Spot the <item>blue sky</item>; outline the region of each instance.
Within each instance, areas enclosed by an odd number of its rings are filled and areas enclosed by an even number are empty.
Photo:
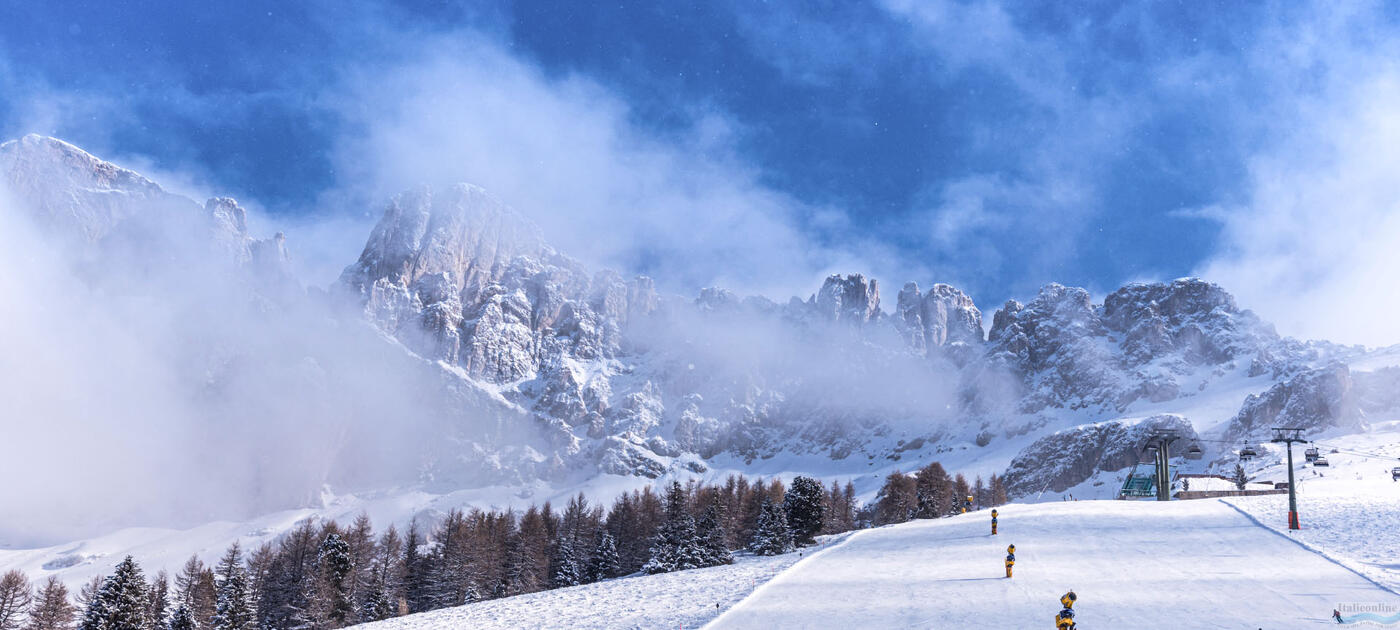
[[[168,186],[237,197],[257,210],[264,225],[285,229],[314,283],[323,283],[354,257],[386,195],[420,182],[478,182],[540,223],[560,248],[590,262],[653,275],[678,293],[717,283],[776,296],[810,293],[824,273],[861,271],[881,278],[890,297],[905,280],[949,282],[967,290],[985,310],[1054,280],[1103,292],[1128,281],[1207,273],[1293,333],[1336,336],[1335,326],[1311,326],[1293,303],[1270,297],[1310,275],[1343,293],[1308,298],[1355,301],[1331,310],[1365,309],[1356,267],[1393,264],[1387,256],[1319,267],[1385,222],[1393,206],[1386,171],[1349,184],[1347,165],[1397,157],[1363,141],[1392,120],[1384,111],[1365,118],[1395,78],[1396,5],[1355,3],[1115,2],[658,2],[340,3],[0,2],[0,134],[53,134],[146,172]],[[1357,207],[1325,247],[1313,244],[1339,209],[1282,205],[1339,190]],[[1314,173],[1331,173],[1336,190],[1296,189]]]

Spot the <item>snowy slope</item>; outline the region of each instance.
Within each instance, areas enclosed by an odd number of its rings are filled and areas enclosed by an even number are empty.
[[[1076,619],[1082,628],[1296,628],[1329,623],[1328,617],[1338,602],[1381,602],[1400,607],[1400,597],[1351,571],[1264,528],[1222,502],[1205,500],[1164,504],[1152,502],[1090,501],[1007,506],[1001,510],[1000,536],[989,536],[986,512],[865,531],[782,574],[706,627],[716,629],[735,628],[794,629],[848,627],[911,628],[1016,628],[1051,627],[1060,595],[1072,588],[1079,596]],[[1002,561],[1009,542],[1017,545],[1015,579],[1004,579]]]
[[[681,630],[698,628],[804,558],[796,552],[772,557],[740,555],[732,565],[650,576],[638,576],[496,600],[408,616],[360,626],[369,630],[421,630],[443,628],[513,628],[634,629],[671,628]],[[819,547],[805,549],[805,558],[824,547],[839,545],[849,534],[821,538]]]

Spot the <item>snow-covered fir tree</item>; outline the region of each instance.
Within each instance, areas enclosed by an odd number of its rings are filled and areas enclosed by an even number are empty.
[[[394,615],[394,608],[381,574],[376,566],[376,578],[369,584],[359,615],[359,621],[364,623],[388,619]]]
[[[317,565],[320,578],[321,596],[326,618],[333,627],[341,627],[353,622],[353,605],[350,598],[350,579],[353,566],[350,546],[340,534],[332,532],[325,537],[319,548],[317,559]]]
[[[713,566],[730,564],[734,561],[727,542],[728,535],[724,526],[724,505],[718,501],[711,501],[697,524],[697,536],[704,554],[705,566]]]
[[[147,587],[142,571],[131,556],[126,556],[116,567],[114,574],[104,580],[100,589],[90,602],[78,630],[148,630],[147,609],[148,604]]]
[[[793,548],[792,535],[788,525],[785,512],[782,506],[765,499],[760,512],[758,522],[749,546],[750,551],[758,555],[768,556],[781,554],[789,551]]]
[[[695,522],[688,509],[686,492],[678,482],[674,482],[668,491],[666,505],[666,519],[653,540],[650,559],[641,570],[651,574],[698,568],[706,566],[706,555],[697,536]]]
[[[815,544],[815,536],[821,531],[824,515],[824,490],[820,482],[810,477],[796,476],[785,494],[783,507],[796,545],[808,545]]]
[[[551,583],[555,588],[578,585],[584,583],[585,579],[584,565],[575,549],[573,540],[569,538],[562,538],[557,545],[553,564],[554,568],[554,573],[551,579]]]
[[[196,630],[197,626],[187,606],[183,604],[179,604],[175,609],[171,615],[168,624],[169,630]]]
[[[153,628],[162,628],[166,626],[169,609],[169,581],[165,570],[161,570],[151,582],[148,592],[148,607],[147,616]]]
[[[216,630],[251,630],[256,627],[257,616],[254,602],[249,588],[247,575],[242,564],[241,546],[236,541],[228,549],[218,565],[216,572],[216,604],[215,613],[212,619],[212,627]]]
[[[619,558],[615,541],[611,533],[605,530],[599,536],[597,545],[588,563],[587,578],[590,583],[616,576],[619,569]]]

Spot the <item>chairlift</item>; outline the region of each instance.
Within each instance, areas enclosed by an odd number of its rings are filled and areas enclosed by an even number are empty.
[[[1258,454],[1254,448],[1249,444],[1247,442],[1239,452],[1240,461],[1249,461],[1255,458]]]
[[[1315,467],[1330,467],[1330,463],[1328,461],[1325,457],[1319,457],[1312,462]]]
[[[1152,444],[1143,449],[1140,460],[1141,463],[1152,463],[1156,461],[1157,452],[1158,448],[1156,444]]]
[[[1392,477],[1393,481],[1400,481],[1400,467],[1396,467],[1392,469]]]
[[[1192,444],[1188,449],[1186,453],[1185,458],[1189,460],[1201,460],[1203,457],[1203,451],[1197,444]]]
[[[1307,462],[1315,462],[1320,456],[1318,448],[1314,447],[1309,447],[1304,451],[1305,458]]]

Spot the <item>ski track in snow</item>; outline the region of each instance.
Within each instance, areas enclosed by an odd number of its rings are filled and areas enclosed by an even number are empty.
[[[1293,628],[1330,623],[1330,611],[1340,602],[1381,602],[1400,607],[1400,598],[1336,563],[1281,538],[1219,500],[1163,503],[1149,502],[1087,501],[1002,507],[1001,536],[989,536],[987,512],[871,530],[784,573],[706,627],[716,630],[735,628],[944,628],[959,627],[1014,628],[1051,627],[1061,593],[1073,588],[1079,596],[1076,620],[1082,628]],[[1017,544],[1015,579],[1004,579],[1002,561],[1008,543]]]

